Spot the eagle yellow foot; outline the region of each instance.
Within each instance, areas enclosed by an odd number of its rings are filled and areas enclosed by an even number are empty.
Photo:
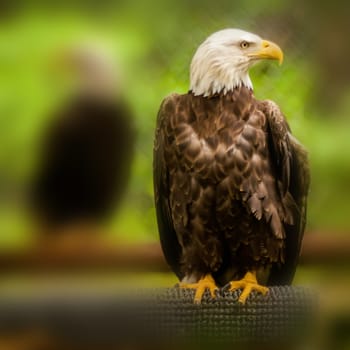
[[[180,283],[179,286],[180,288],[189,289],[196,289],[194,300],[195,305],[196,304],[200,304],[202,299],[203,294],[204,294],[206,289],[208,289],[212,298],[215,298],[215,293],[218,289],[213,278],[209,273],[208,275],[206,275],[202,278],[196,283]]]
[[[238,289],[242,289],[242,291],[238,301],[243,304],[245,304],[246,300],[251,292],[254,290],[264,295],[266,295],[268,291],[268,288],[258,284],[255,272],[247,272],[243,279],[236,281],[234,281],[230,282],[230,286],[229,290],[234,291]]]

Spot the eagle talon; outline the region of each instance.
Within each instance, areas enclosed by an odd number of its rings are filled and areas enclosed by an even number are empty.
[[[179,287],[185,289],[194,289],[196,290],[194,299],[194,303],[196,304],[200,304],[203,296],[206,290],[207,289],[208,289],[212,298],[216,298],[216,293],[218,289],[212,276],[208,274],[209,275],[206,275],[202,278],[196,283],[181,283],[180,282]]]
[[[248,297],[253,290],[254,290],[264,295],[266,295],[268,291],[268,288],[258,284],[256,277],[256,273],[254,272],[247,272],[243,279],[236,281],[234,281],[230,282],[229,292],[230,291],[234,291],[239,289],[243,289],[242,290],[241,294],[238,300],[238,302],[244,305]]]

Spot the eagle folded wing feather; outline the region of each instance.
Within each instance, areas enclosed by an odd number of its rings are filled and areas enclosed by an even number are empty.
[[[160,240],[166,260],[179,279],[183,278],[180,266],[181,247],[176,234],[170,206],[170,197],[168,176],[169,176],[167,164],[170,159],[166,159],[165,150],[165,139],[167,136],[165,133],[171,134],[171,120],[165,120],[175,114],[176,94],[172,94],[163,101],[158,114],[154,150],[153,164],[154,170],[154,187],[156,206],[158,227],[159,227]],[[184,222],[188,219],[187,218],[183,218]]]
[[[271,101],[263,101],[263,110],[267,118],[270,145],[270,149],[272,153],[272,158],[276,160],[276,167],[278,188],[282,203],[279,214],[284,224],[285,238],[285,263],[281,266],[273,266],[269,280],[269,284],[280,283],[289,284],[293,278],[297,264],[300,252],[302,238],[304,233],[306,218],[306,200],[309,188],[309,177],[308,158],[307,153],[303,146],[290,134],[290,129],[282,113],[276,104]]]

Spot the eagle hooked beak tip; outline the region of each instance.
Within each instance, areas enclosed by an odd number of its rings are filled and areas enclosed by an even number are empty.
[[[276,44],[270,41],[266,40],[262,40],[261,47],[261,49],[256,52],[249,54],[250,57],[261,59],[273,59],[278,61],[280,66],[283,62],[283,53],[280,47]]]

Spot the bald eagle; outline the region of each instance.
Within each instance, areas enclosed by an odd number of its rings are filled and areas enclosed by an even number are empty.
[[[68,99],[52,115],[41,140],[41,147],[38,164],[32,184],[30,203],[32,211],[44,233],[72,232],[74,227],[89,231],[89,227],[97,227],[101,221],[114,211],[126,187],[133,153],[134,135],[133,116],[127,104],[121,96],[120,89],[115,79],[114,68],[105,52],[91,46],[78,46],[67,48],[59,52],[55,61],[55,67],[59,66],[61,74],[67,71],[74,82],[74,90]]]
[[[252,290],[265,294],[271,285],[290,284],[295,272],[306,220],[306,202],[309,184],[309,175],[307,154],[304,148],[292,135],[286,119],[276,104],[270,100],[260,101],[254,97],[252,84],[248,72],[252,65],[262,59],[275,59],[282,63],[283,53],[277,45],[256,35],[238,29],[227,29],[212,34],[198,48],[192,60],[190,71],[190,91],[185,94],[172,94],[163,101],[158,114],[154,150],[154,184],[156,211],[161,244],[166,260],[180,280],[180,287],[196,289],[195,302],[200,302],[204,291],[208,288],[213,298],[218,287],[228,284],[230,290],[243,289],[238,300],[244,304]]]

